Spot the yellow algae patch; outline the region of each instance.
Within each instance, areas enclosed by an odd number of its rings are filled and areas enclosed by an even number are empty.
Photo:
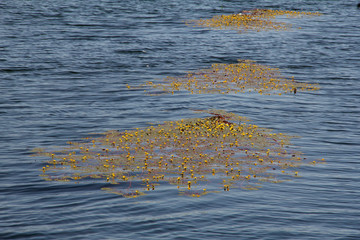
[[[313,91],[319,89],[318,85],[299,82],[295,81],[294,78],[287,78],[281,75],[279,69],[270,67],[265,65],[258,64],[250,60],[238,60],[238,63],[230,64],[212,64],[211,68],[207,69],[201,69],[196,71],[190,72],[186,75],[178,77],[166,77],[162,83],[147,82],[144,86],[149,86],[163,93],[172,93],[183,90],[188,91],[193,94],[209,94],[214,93],[218,94],[241,93],[254,91],[260,94],[267,94],[265,95],[275,94],[279,95],[284,94],[295,94],[302,91]]]
[[[219,29],[227,29],[236,30],[240,32],[244,32],[250,30],[256,31],[271,30],[286,30],[290,28],[291,24],[280,22],[274,21],[277,16],[295,17],[308,16],[318,16],[322,14],[318,12],[288,11],[282,10],[260,9],[256,9],[254,10],[246,11],[236,14],[215,16],[210,19],[206,19],[190,20],[186,22],[187,25],[199,27],[205,27]]]
[[[84,139],[80,142],[70,142],[68,147],[60,147],[53,151],[41,149],[36,156],[43,156],[49,159],[41,170],[41,176],[48,181],[102,181],[112,187],[106,187],[101,189],[126,197],[131,198],[142,196],[144,192],[156,190],[163,185],[173,186],[183,195],[197,197],[221,191],[229,191],[234,188],[258,189],[263,182],[279,182],[300,176],[297,167],[305,163],[301,152],[293,150],[290,144],[291,136],[280,133],[274,133],[270,130],[250,123],[245,117],[219,110],[198,111],[211,116],[203,118],[182,119],[178,121],[170,121],[140,129],[121,132],[117,131],[109,131],[99,136]]]

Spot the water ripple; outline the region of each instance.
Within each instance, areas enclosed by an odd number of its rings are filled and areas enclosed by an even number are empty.
[[[360,12],[356,8],[354,1],[294,1],[220,1],[211,0],[189,1],[116,1],[112,0],[83,2],[76,0],[57,2],[6,0],[0,2],[0,130],[1,134],[0,149],[0,239],[228,239],[360,239],[358,222],[360,218],[359,167],[360,82],[359,33]],[[99,190],[109,186],[106,182],[56,183],[43,181],[39,175],[44,159],[31,157],[31,148],[64,145],[68,141],[76,141],[95,132],[102,132],[112,129],[124,130],[147,126],[151,123],[200,116],[191,110],[209,108],[225,109],[250,118],[258,125],[303,137],[294,140],[294,145],[310,159],[326,158],[327,164],[314,166],[304,166],[299,169],[300,177],[291,182],[276,184],[265,184],[259,191],[244,191],[239,188],[199,198],[190,198],[178,195],[178,191],[166,186],[137,199],[128,199]],[[185,91],[174,95],[148,96],[140,89],[127,90],[126,85],[137,85],[150,81],[160,81],[167,76],[180,76],[189,71],[209,67],[214,63],[234,63],[238,59],[249,59],[278,68],[287,76],[294,76],[298,81],[321,84],[321,91],[285,96],[262,96],[250,93],[239,95],[188,95]],[[188,27],[183,22],[188,19],[209,18],[215,15],[236,13],[248,9],[269,7],[293,10],[319,11],[325,14],[317,18],[289,19],[295,28],[287,32],[251,32],[241,35],[234,31],[221,31]]]

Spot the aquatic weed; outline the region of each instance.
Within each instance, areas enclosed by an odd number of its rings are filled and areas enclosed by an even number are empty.
[[[260,94],[270,95],[275,94],[279,95],[286,94],[295,94],[302,91],[314,91],[319,89],[318,84],[312,84],[295,81],[294,77],[288,78],[282,76],[278,68],[274,68],[269,66],[258,64],[254,61],[248,60],[238,60],[238,63],[230,64],[219,64],[221,63],[212,64],[211,68],[194,71],[190,72],[186,75],[178,77],[167,77],[160,83],[148,82],[141,87],[149,86],[156,90],[156,94],[173,93],[177,91],[187,91],[193,94],[224,94],[235,93],[256,92]],[[151,90],[149,94],[153,94]]]
[[[255,31],[274,30],[287,30],[291,28],[291,24],[287,23],[279,22],[275,21],[276,16],[285,16],[289,18],[299,17],[304,16],[318,16],[322,14],[318,12],[290,11],[282,10],[260,9],[253,9],[255,10],[243,11],[241,13],[228,15],[221,15],[215,16],[210,19],[204,19],[190,20],[186,21],[186,25],[197,27],[205,27],[217,29],[226,29],[237,30],[239,33],[248,31],[249,30]]]
[[[198,111],[203,114],[207,113],[212,116],[204,118],[182,119],[178,121],[169,121],[143,129],[137,128],[130,131],[108,131],[100,136],[87,138],[80,142],[69,142],[69,146],[53,151],[36,149],[37,156],[44,156],[50,158],[43,168],[41,176],[47,181],[73,181],[77,182],[98,179],[112,185],[102,189],[109,192],[132,198],[141,196],[145,192],[155,190],[162,184],[170,184],[178,188],[182,195],[198,197],[221,190],[228,191],[233,188],[258,189],[262,182],[278,183],[298,176],[297,167],[307,162],[300,152],[292,148],[290,144],[291,136],[281,133],[273,133],[271,129],[262,128],[249,122],[247,118],[220,110]]]

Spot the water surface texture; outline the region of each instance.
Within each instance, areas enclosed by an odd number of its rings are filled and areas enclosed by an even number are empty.
[[[0,6],[0,239],[360,239],[360,92],[360,30],[360,12],[355,1],[290,1],[278,0],[274,1],[156,0],[141,1],[89,0],[40,1],[2,0]],[[149,126],[149,123],[198,116],[192,109],[223,109],[252,119],[254,124],[301,137],[292,143],[310,159],[326,158],[326,164],[302,167],[299,171],[301,177],[281,184],[264,184],[259,191],[234,190],[193,198],[178,195],[177,188],[164,187],[139,198],[129,199],[99,190],[108,183],[91,182],[81,183],[48,182],[39,177],[45,159],[31,157],[31,150],[36,147],[64,146],[68,140],[76,141],[92,132],[102,132],[114,129],[123,130]],[[262,64],[280,68],[283,74],[304,82],[320,84],[320,91],[278,96],[263,96],[258,94],[196,95],[180,92],[174,95],[148,96],[140,89],[127,89],[125,85],[136,85],[170,76],[179,76],[187,71],[210,67],[212,63],[235,63],[239,59],[250,59]],[[325,14],[319,17],[283,20],[293,24],[294,28],[289,31],[252,32],[241,34],[236,32],[187,27],[183,22],[189,19],[210,18],[215,15],[236,13],[255,8],[266,8],[286,10],[318,11]]]

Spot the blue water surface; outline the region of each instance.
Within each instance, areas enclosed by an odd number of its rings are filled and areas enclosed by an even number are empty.
[[[295,1],[273,0],[256,1],[174,0],[135,0],[131,1],[99,0],[79,1],[1,0],[0,5],[0,234],[0,239],[323,239],[360,239],[360,28],[360,10],[356,9],[357,1],[303,0]],[[151,123],[197,116],[193,109],[223,109],[250,118],[257,125],[301,137],[293,140],[293,144],[310,159],[326,158],[326,164],[300,167],[300,177],[280,184],[264,184],[259,191],[234,190],[193,198],[179,195],[177,190],[168,185],[139,198],[129,199],[99,190],[109,185],[105,182],[68,183],[44,181],[40,176],[45,159],[31,156],[31,150],[36,147],[64,146],[68,140],[75,141],[94,133],[115,129],[122,131],[147,126]],[[127,89],[125,85],[136,85],[151,81],[158,81],[168,76],[179,76],[191,70],[210,67],[214,63],[235,63],[238,59],[249,59],[278,68],[287,76],[294,76],[298,81],[320,84],[321,90],[314,92],[301,92],[295,95],[265,96],[257,94],[193,95],[183,92],[173,95],[147,96],[142,89]],[[235,31],[187,27],[183,22],[189,19],[210,18],[215,15],[235,13],[256,8],[306,11],[318,11],[324,14],[318,17],[282,20],[294,24],[292,30],[281,32],[276,31],[239,33]]]

